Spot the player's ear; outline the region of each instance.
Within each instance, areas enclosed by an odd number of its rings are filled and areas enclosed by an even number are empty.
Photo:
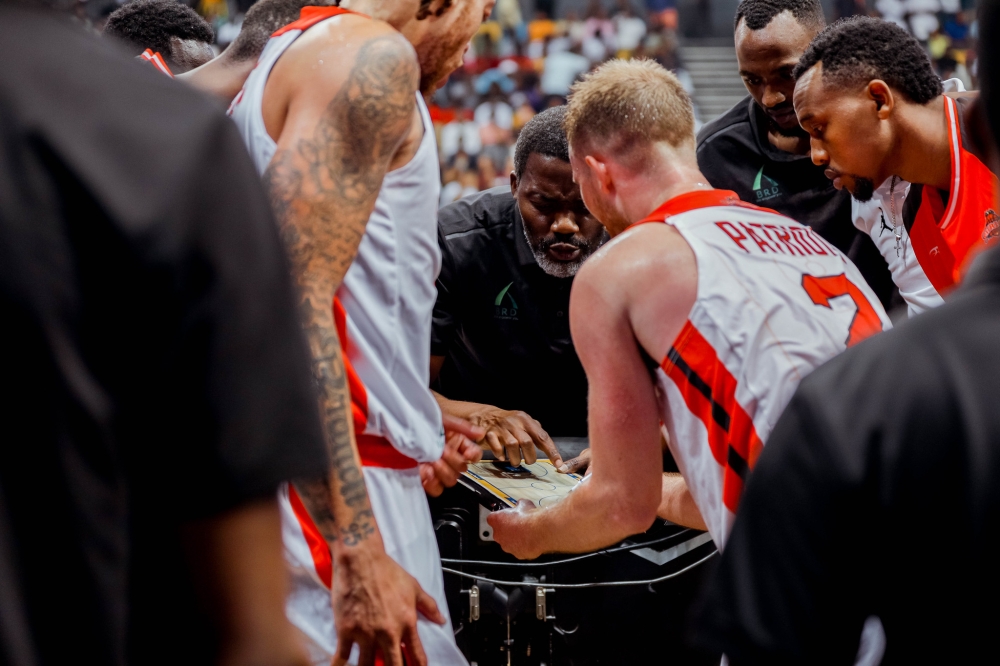
[[[511,191],[512,195],[516,198],[517,194],[518,183],[518,179],[516,174],[513,170],[510,174],[510,181]]]
[[[593,177],[597,180],[602,191],[609,194],[613,191],[613,185],[611,175],[606,163],[599,160],[591,155],[586,155],[584,160]]]
[[[894,108],[894,97],[892,92],[888,85],[880,79],[870,81],[867,87],[867,94],[875,103],[879,120],[885,120],[890,116]]]

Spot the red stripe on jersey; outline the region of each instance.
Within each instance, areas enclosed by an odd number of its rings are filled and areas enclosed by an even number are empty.
[[[304,31],[316,24],[329,18],[345,14],[351,14],[367,18],[370,18],[367,15],[338,7],[326,6],[305,6],[300,11],[300,18],[284,26],[272,34],[272,37],[277,37],[293,30],[300,30]]]
[[[973,257],[995,238],[1000,229],[996,228],[996,197],[998,182],[996,176],[974,155],[962,146],[959,112],[955,99],[944,97],[951,153],[951,185],[946,206],[938,188],[926,185],[921,188],[919,205],[909,233],[913,250],[928,279],[939,293],[944,294],[961,281],[965,269]]]
[[[153,52],[151,49],[147,48],[138,58],[146,62],[148,62],[155,67],[162,73],[172,78],[174,78],[169,66],[158,52]]]
[[[329,589],[332,585],[332,557],[327,543],[318,530],[293,485],[289,484],[289,497],[291,505],[302,530],[305,539],[310,551],[317,574],[323,584]]]
[[[742,201],[734,191],[715,189],[710,190],[697,190],[681,194],[674,197],[662,204],[645,218],[634,223],[631,226],[664,221],[671,216],[702,208],[720,206],[735,206],[781,215],[774,210],[753,205]]]
[[[368,404],[367,389],[353,367],[347,353],[348,340],[346,311],[338,298],[334,298],[333,307],[334,318],[343,353],[343,358],[351,399],[351,404],[355,435],[361,461],[363,466],[399,469],[409,469],[417,466],[418,462],[401,453],[384,437],[364,434],[368,421]]]
[[[715,460],[724,469],[723,502],[729,510],[735,512],[741,496],[746,475],[754,466],[763,446],[750,417],[735,398],[737,381],[719,359],[713,347],[688,320],[660,367],[676,385],[690,411],[702,421],[708,433],[709,445]]]

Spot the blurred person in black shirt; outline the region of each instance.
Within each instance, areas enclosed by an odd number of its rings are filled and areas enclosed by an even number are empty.
[[[699,642],[725,650],[731,664],[852,664],[860,632],[870,617],[879,617],[885,630],[886,648],[882,664],[991,662],[996,652],[993,636],[1000,614],[990,602],[1000,591],[996,558],[1000,543],[1000,415],[996,400],[1000,368],[1000,253],[994,249],[981,254],[962,285],[944,305],[843,353],[805,379],[776,426],[747,485],[728,544],[710,584],[695,627]],[[1000,136],[1000,64],[996,47],[981,51],[982,100],[993,136]],[[1000,1],[988,0],[979,8],[983,44],[1000,32]],[[974,132],[986,165],[997,169],[996,148],[987,130]]]
[[[208,23],[190,7],[175,0],[132,0],[113,12],[108,18],[103,34],[122,44],[133,56],[139,56],[148,50],[151,54],[161,56],[171,74],[183,73],[200,66],[214,58],[215,54],[211,46],[215,39],[214,31]]]
[[[735,45],[740,74],[750,95],[719,118],[705,125],[697,136],[697,156],[700,169],[713,187],[735,191],[746,202],[772,209],[809,226],[852,259],[887,310],[894,297],[894,287],[885,261],[870,238],[853,226],[850,193],[836,190],[821,168],[811,162],[809,136],[799,125],[791,102],[795,83],[792,71],[811,41],[826,24],[820,0],[740,0],[735,19]]]
[[[605,230],[584,206],[577,184],[573,183],[563,122],[565,106],[542,111],[524,126],[518,139],[510,188],[494,188],[447,205],[439,213],[439,241],[443,256],[432,330],[431,375],[443,411],[487,428],[486,442],[499,458],[533,463],[537,446],[559,467],[563,462],[550,437],[585,437],[587,433],[587,380],[573,346],[569,328],[569,297],[574,275],[585,260],[607,239]]]
[[[321,476],[328,467],[304,342],[296,317],[285,255],[263,189],[233,125],[200,95],[123,56],[61,16],[0,2],[0,58],[13,65],[0,70],[0,302],[5,338],[0,368],[5,387],[0,419],[7,430],[0,459],[0,663],[69,664],[302,664],[304,657],[284,616],[285,584],[275,490],[282,480]]]

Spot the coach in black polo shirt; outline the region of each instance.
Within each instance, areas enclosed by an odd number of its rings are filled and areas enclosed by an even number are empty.
[[[522,130],[515,149],[515,167],[510,188],[494,188],[453,203],[439,211],[439,241],[443,256],[433,323],[431,373],[443,410],[488,428],[487,442],[495,452],[517,463],[522,457],[533,463],[537,445],[558,465],[561,460],[549,436],[582,437],[587,435],[587,382],[570,337],[569,302],[572,279],[581,264],[607,239],[604,229],[585,207],[577,186],[573,183],[566,139],[562,126],[565,107],[555,107],[534,117]]]
[[[697,156],[700,169],[714,187],[735,191],[744,201],[775,210],[809,226],[851,258],[885,306],[891,306],[894,287],[885,261],[868,235],[857,230],[852,223],[850,193],[836,190],[822,167],[811,162],[809,136],[799,126],[792,104],[793,85],[792,70],[812,39],[826,24],[819,0],[742,0],[738,6],[735,23],[735,47],[741,76],[750,94],[725,114],[702,128],[697,138]]]

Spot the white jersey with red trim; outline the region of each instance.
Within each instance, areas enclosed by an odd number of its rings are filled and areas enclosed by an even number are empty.
[[[902,180],[890,178],[877,188],[870,201],[860,202],[852,198],[852,216],[855,227],[869,235],[886,261],[894,282],[906,304],[910,317],[943,304],[944,300],[929,280],[912,249],[909,234],[906,230],[902,215],[903,205],[910,188],[910,183]]]
[[[409,163],[386,174],[355,259],[346,274],[337,296],[346,314],[346,354],[366,393],[362,402],[368,420],[360,434],[386,438],[402,455],[426,463],[440,458],[444,443],[441,412],[429,388],[430,340],[433,307],[437,296],[435,281],[440,270],[441,256],[437,240],[437,206],[440,190],[440,174],[434,128],[421,94],[415,95],[424,127],[423,140]],[[262,110],[264,90],[269,74],[281,55],[304,32],[292,23],[269,40],[252,73],[229,109],[259,170],[263,174],[277,147],[264,125]],[[308,28],[348,12],[332,7],[306,9],[339,10],[331,16],[313,21],[303,20]],[[351,396],[357,406],[358,396]]]
[[[431,315],[436,298],[435,281],[440,268],[440,251],[437,242],[437,205],[441,188],[434,128],[420,94],[416,98],[424,129],[423,139],[410,163],[386,174],[355,258],[331,306],[345,353],[345,368],[351,392],[354,422],[367,490],[387,554],[416,579],[448,618],[439,552],[416,461],[438,460],[444,443],[440,410],[429,389]],[[300,632],[315,666],[328,665],[338,649],[330,589],[335,571],[330,551],[293,487],[287,485],[279,491],[285,558],[290,571],[291,589],[286,605],[286,616]],[[230,110],[259,171],[263,173],[277,149],[264,125],[262,111],[264,87],[275,63],[302,32],[317,24],[353,12],[335,7],[309,7],[303,9],[299,20],[274,33]],[[458,647],[449,621],[439,625],[420,616],[416,625],[430,664],[468,666]],[[356,645],[349,663],[358,663],[359,653]]]
[[[852,217],[855,227],[869,235],[886,261],[895,284],[907,305],[909,317],[943,304],[944,300],[931,283],[910,246],[910,239],[903,220],[903,206],[910,189],[910,182],[897,178],[889,178],[878,187],[869,201],[861,202],[852,197]],[[952,78],[941,82],[944,92],[965,92],[965,87],[960,79]]]
[[[697,297],[687,321],[656,373],[662,421],[667,430],[669,446],[717,546],[722,548],[731,527],[743,485],[773,427],[803,377],[848,346],[891,326],[882,306],[851,261],[811,229],[773,211],[742,203],[733,191],[695,191],[671,199],[643,222],[665,222],[678,230],[695,253],[698,276]]]

